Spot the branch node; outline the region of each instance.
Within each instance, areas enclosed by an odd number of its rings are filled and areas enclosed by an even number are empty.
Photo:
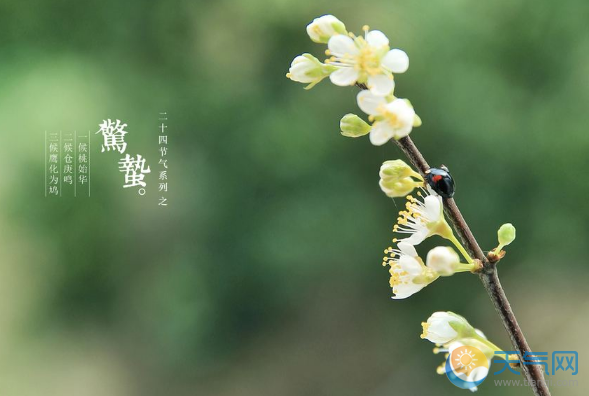
[[[473,261],[474,267],[471,271],[471,273],[476,274],[481,273],[484,268],[484,266],[482,262],[478,259],[474,259]]]
[[[510,363],[509,362],[510,367],[514,369],[519,369],[521,368],[521,364],[519,359],[519,355],[515,354],[509,354],[508,356],[508,360],[512,361],[516,361],[518,362]]]
[[[502,259],[505,255],[507,253],[503,250],[498,251],[500,252],[496,252],[495,250],[491,250],[487,255],[487,258],[490,263],[496,263]]]

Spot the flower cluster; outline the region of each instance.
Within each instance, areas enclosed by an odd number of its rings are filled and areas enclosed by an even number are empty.
[[[423,177],[401,160],[385,161],[380,170],[380,180],[379,184],[383,192],[390,197],[401,197],[406,195],[407,202],[404,210],[400,211],[392,232],[402,235],[402,238],[394,238],[392,243],[397,243],[397,248],[390,247],[386,249],[382,264],[390,266],[390,284],[396,299],[409,297],[437,279],[441,276],[450,276],[458,272],[475,271],[477,266],[454,235],[444,216],[442,198],[430,188],[426,188]],[[463,255],[468,263],[462,263],[458,254],[451,247],[439,246],[434,248],[427,253],[425,265],[414,248],[430,236],[438,235],[452,242]],[[415,197],[409,194],[416,188],[418,189]]]
[[[409,59],[406,53],[399,49],[391,49],[389,40],[384,33],[378,30],[370,30],[368,26],[363,27],[364,34],[357,36],[347,31],[345,25],[333,15],[324,15],[314,20],[307,27],[307,32],[312,41],[328,45],[325,54],[329,57],[322,62],[312,55],[307,53],[297,56],[292,62],[287,77],[294,81],[309,84],[305,89],[310,89],[327,77],[337,86],[350,86],[357,85],[368,89],[358,94],[357,101],[360,109],[367,114],[370,125],[355,114],[349,114],[343,117],[340,123],[342,136],[357,137],[370,133],[370,141],[375,145],[382,145],[391,139],[400,139],[408,135],[414,127],[421,125],[421,120],[416,114],[410,102],[406,99],[401,99],[394,96],[395,81],[393,75],[404,73],[409,68]]]
[[[395,75],[407,71],[410,60],[404,51],[391,47],[388,38],[380,31],[364,26],[362,35],[357,36],[347,30],[343,22],[331,15],[324,15],[312,21],[307,27],[307,33],[313,42],[328,45],[324,62],[307,53],[298,56],[292,61],[287,77],[294,81],[305,83],[309,89],[328,77],[337,86],[358,86],[361,90],[355,98],[359,109],[367,115],[367,121],[350,112],[340,119],[341,135],[354,138],[368,135],[372,144],[380,146],[392,139],[400,140],[399,145],[406,149],[410,139],[405,138],[422,123],[409,100],[395,96]],[[388,266],[393,299],[405,299],[418,292],[439,278],[450,276],[460,272],[476,272],[481,270],[481,261],[472,259],[455,235],[444,215],[444,200],[451,199],[455,190],[454,180],[445,167],[419,173],[401,160],[384,161],[380,169],[379,187],[390,198],[406,197],[404,208],[399,213],[393,232],[398,235],[391,240],[395,245],[384,250],[383,266]],[[478,349],[482,355],[480,360],[489,362],[499,348],[488,340],[483,333],[471,326],[463,317],[450,312],[435,312],[423,325],[423,337],[436,344],[435,353],[463,353],[459,348],[470,347]],[[498,246],[487,254],[488,262],[496,262],[506,254],[502,249],[515,239],[515,229],[509,222],[498,230]],[[430,250],[423,261],[416,249],[424,240],[437,235],[450,242],[453,246],[437,246]],[[464,379],[476,384],[487,375],[489,364],[461,373]],[[437,372],[445,374],[447,366],[442,365]]]

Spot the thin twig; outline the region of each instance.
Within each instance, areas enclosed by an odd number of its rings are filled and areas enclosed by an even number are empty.
[[[455,199],[444,199],[444,206],[445,214],[449,218],[462,242],[471,255],[483,264],[483,268],[479,276],[495,307],[510,338],[513,348],[519,352],[520,365],[531,388],[536,396],[551,396],[540,365],[525,365],[523,360],[524,354],[528,353],[526,357],[530,356],[531,350],[518,323],[499,280],[495,263],[489,262],[469,228],[454,200]],[[404,153],[410,161],[420,172],[423,176],[430,167],[409,136],[397,140],[393,140]]]

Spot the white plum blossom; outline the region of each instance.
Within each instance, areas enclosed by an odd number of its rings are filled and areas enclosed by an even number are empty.
[[[423,331],[421,338],[427,339],[436,344],[446,344],[461,338],[474,337],[476,334],[473,327],[463,317],[452,312],[436,312],[430,316],[427,321],[422,323]]]
[[[390,247],[384,250],[383,266],[389,265],[390,281],[390,285],[395,295],[392,299],[404,299],[418,292],[426,286],[433,282],[441,276],[449,276],[455,273],[474,269],[474,264],[460,264],[458,255],[450,248],[438,247],[433,249],[428,253],[425,265],[418,254],[414,246],[406,242],[402,241],[397,244],[397,249]],[[448,271],[446,262],[440,262],[445,261],[451,263],[452,268]]]
[[[364,26],[365,36],[359,36],[340,34],[333,35],[329,40],[327,54],[332,56],[325,62],[340,67],[330,77],[331,81],[337,86],[349,86],[364,82],[374,94],[384,96],[390,94],[394,88],[393,73],[403,73],[408,69],[409,61],[407,54],[399,49],[390,50],[389,39],[380,31],[376,30],[370,31]]]
[[[439,195],[426,195],[422,194],[423,189],[417,193],[421,200],[416,198],[411,195],[407,196],[406,210],[399,212],[399,216],[393,230],[394,232],[409,235],[401,241],[414,245],[417,245],[427,238],[433,235],[440,235],[448,239],[454,234],[444,218],[442,199]]]
[[[454,261],[454,257],[449,251],[437,250],[432,254],[431,261],[440,270],[439,275],[447,276],[457,272],[469,271],[474,272],[480,270],[481,264],[471,258],[469,254],[456,237],[446,220],[444,214],[442,197],[436,193],[427,185],[425,189],[421,186],[417,192],[418,199],[411,195],[406,196],[405,210],[401,210],[393,228],[393,232],[406,235],[399,239],[394,237],[393,242],[405,242],[415,246],[419,244],[429,237],[436,235],[440,236],[451,242],[465,258],[467,263],[453,262],[451,266],[449,261]]]
[[[390,272],[390,285],[394,294],[393,299],[404,299],[416,293],[438,278],[438,274],[426,266],[418,255],[414,247],[410,244],[402,242],[398,244],[398,249],[389,248],[384,252],[390,255],[383,258],[383,265],[390,265],[389,274]]]
[[[488,369],[495,354],[495,352],[502,351],[501,349],[487,339],[485,335],[479,330],[475,328],[470,328],[466,327],[466,331],[462,335],[458,335],[450,341],[445,343],[435,342],[437,346],[433,350],[434,354],[444,353],[446,357],[457,349],[463,347],[473,347],[481,351],[486,360],[486,364],[482,364],[478,367],[474,368],[467,376],[462,373],[453,373],[465,381],[476,382],[484,378],[488,375]],[[449,312],[437,312],[431,316],[428,322],[432,325],[427,327],[427,323],[421,325],[428,328],[441,324],[434,321],[442,322],[441,316],[451,317],[456,314]],[[436,372],[441,375],[446,374],[446,358],[437,368]],[[473,386],[468,390],[476,391],[477,387]],[[455,315],[460,318],[465,321],[465,319],[458,315]]]
[[[400,139],[410,134],[414,126],[419,126],[421,123],[410,103],[406,99],[394,98],[390,100],[383,96],[375,95],[372,91],[364,90],[357,94],[357,103],[361,110],[370,116],[369,120],[373,121],[372,128],[370,132],[370,140],[372,144],[380,146],[392,139]],[[339,72],[335,71],[330,77]]]
[[[327,43],[331,37],[337,34],[347,34],[345,26],[339,19],[332,15],[324,15],[314,19],[306,28],[308,34],[312,41],[319,43]]]

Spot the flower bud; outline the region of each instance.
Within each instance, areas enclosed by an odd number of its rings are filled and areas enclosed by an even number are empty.
[[[473,327],[468,323],[466,319],[461,316],[451,312],[436,312],[428,318],[427,322],[422,323],[423,331],[421,338],[425,338],[434,343],[439,344],[444,344],[463,338],[471,337],[476,335]]]
[[[381,178],[388,177],[402,178],[407,177],[413,176],[422,180],[422,177],[403,161],[399,159],[395,160],[391,160],[385,161],[381,167],[380,172]]]
[[[369,133],[371,129],[371,126],[357,115],[349,113],[347,114],[341,119],[340,123],[341,135],[348,137],[358,137],[363,136]]]
[[[380,180],[379,184],[383,192],[390,197],[402,197],[408,194],[416,187],[423,185],[423,179],[421,175],[411,169],[411,167],[401,160],[390,160],[384,162],[380,169]],[[418,181],[414,180],[413,178],[420,180]]]
[[[318,59],[307,53],[298,56],[293,60],[286,76],[293,81],[304,83],[309,83],[311,84],[305,88],[309,89],[331,74],[337,68],[333,66],[321,63]]]
[[[331,37],[337,34],[341,34],[348,35],[344,23],[332,15],[325,15],[314,19],[306,28],[308,34],[312,41],[319,43],[327,43]]]
[[[500,246],[502,247],[508,245],[515,240],[516,234],[516,230],[514,226],[510,223],[506,223],[501,226],[498,231],[498,241]]]
[[[449,276],[455,273],[460,265],[460,258],[456,252],[452,248],[448,247],[438,246],[428,252],[426,260],[426,265],[442,276]]]

